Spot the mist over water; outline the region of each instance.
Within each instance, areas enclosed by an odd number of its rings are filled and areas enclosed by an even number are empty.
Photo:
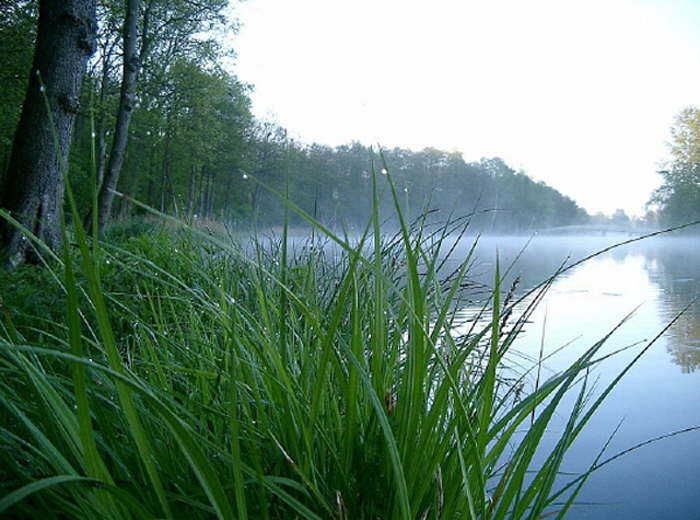
[[[545,357],[567,344],[565,348],[547,360],[542,370],[542,380],[567,367],[585,350],[611,330],[632,310],[633,316],[607,341],[600,356],[630,346],[627,350],[606,360],[590,372],[598,394],[689,302],[700,295],[700,245],[697,238],[665,237],[645,240],[617,248],[564,273],[555,281],[515,344],[516,353],[509,354],[511,363],[524,368],[538,358],[541,344]],[[700,386],[700,305],[694,303],[625,376],[582,433],[565,460],[563,471],[585,472],[615,429],[622,422],[606,453],[610,456],[644,441],[679,430],[700,425],[700,408],[697,397]],[[696,518],[700,483],[697,462],[700,458],[700,432],[691,432],[656,442],[626,455],[593,474],[578,499],[580,504],[568,516],[575,519],[615,518],[619,519]],[[623,236],[577,237],[536,237],[523,249],[529,239],[522,237],[487,237],[480,240],[471,274],[479,283],[492,287],[497,253],[502,272],[511,267],[502,286],[504,293],[518,277],[517,293],[522,294],[553,274],[563,264],[568,265],[596,251],[627,238]],[[543,450],[553,445],[564,426],[564,418],[554,422]],[[465,320],[474,315],[484,304],[476,301],[460,311]],[[465,255],[472,242],[466,240],[459,251]],[[534,385],[534,372],[528,383]]]

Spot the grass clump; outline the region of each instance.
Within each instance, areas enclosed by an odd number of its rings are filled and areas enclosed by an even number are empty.
[[[68,518],[495,518],[538,518],[550,513],[565,514],[588,474],[563,484],[557,476],[565,453],[601,401],[588,402],[586,374],[605,338],[590,347],[570,368],[520,396],[521,385],[499,377],[503,360],[546,287],[546,283],[518,319],[501,306],[500,270],[495,271],[488,326],[457,338],[452,329],[471,258],[464,258],[449,276],[442,272],[451,234],[460,228],[447,225],[436,230],[406,224],[396,202],[400,232],[392,239],[382,238],[376,208],[367,229],[355,243],[340,238],[305,216],[325,238],[301,245],[288,240],[286,225],[279,240],[266,244],[254,240],[244,248],[195,230],[175,233],[172,229],[116,230],[112,241],[94,248],[79,226],[61,258],[49,262],[44,275],[30,270],[16,275],[36,289],[49,277],[59,303],[33,308],[43,320],[27,322],[32,302],[16,313],[19,289],[6,297],[0,335],[1,481],[0,511],[17,517]],[[569,392],[575,396],[564,431],[548,455],[539,453],[545,431]]]

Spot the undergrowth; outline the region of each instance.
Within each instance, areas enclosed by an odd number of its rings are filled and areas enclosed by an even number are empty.
[[[110,240],[97,244],[79,226],[65,234],[66,245],[61,257],[47,257],[42,269],[28,267],[6,273],[0,331],[0,447],[1,513],[20,518],[187,518],[485,519],[563,517],[591,472],[565,480],[558,473],[567,450],[618,379],[596,397],[590,396],[586,376],[607,336],[589,347],[569,369],[523,392],[522,381],[502,377],[501,368],[528,317],[549,286],[545,282],[515,314],[512,301],[504,305],[498,265],[487,309],[487,324],[457,338],[453,332],[455,313],[467,285],[471,253],[451,273],[444,273],[452,236],[463,229],[453,223],[434,229],[405,223],[395,196],[399,233],[391,239],[382,236],[374,188],[375,210],[364,233],[352,241],[331,232],[301,212],[322,239],[301,242],[288,239],[286,224],[277,240],[240,243],[171,222],[169,226],[114,230]],[[553,448],[542,455],[540,446],[555,413],[569,417]]]

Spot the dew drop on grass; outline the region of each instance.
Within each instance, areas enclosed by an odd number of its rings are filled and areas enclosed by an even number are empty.
[[[40,88],[40,92],[44,93],[46,90],[45,86],[43,85],[44,84],[40,85],[39,90]]]
[[[387,175],[388,172],[386,168],[382,168],[381,170],[381,174],[383,175]]]
[[[242,176],[243,179],[246,180],[248,179],[248,175],[245,173],[243,173]]]

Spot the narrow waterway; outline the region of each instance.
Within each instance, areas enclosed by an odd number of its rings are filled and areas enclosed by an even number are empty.
[[[587,348],[606,334],[633,310],[633,316],[607,341],[601,355],[626,347],[630,348],[599,365],[591,374],[598,393],[694,298],[700,295],[700,239],[667,237],[642,241],[615,249],[566,272],[556,280],[533,315],[513,354],[513,363],[528,364],[523,358],[538,358],[542,345],[545,357],[565,345],[569,346],[547,359],[542,372],[542,380],[565,368]],[[700,425],[700,303],[696,303],[653,345],[618,385],[574,445],[565,461],[563,470],[576,473],[586,471],[613,431],[620,426],[605,455],[611,455],[662,435]],[[621,519],[700,518],[700,431],[693,431],[654,442],[617,459],[592,475],[578,500],[580,504],[567,517],[577,519]],[[626,237],[535,237],[513,266],[503,287],[519,277],[518,291],[522,293],[550,275],[564,262],[571,263]],[[471,275],[477,281],[491,285],[497,250],[502,268],[507,267],[523,248],[527,238],[494,238],[481,239]],[[563,413],[552,425],[549,434],[553,443],[564,421]],[[460,310],[466,319],[473,314],[478,304]]]

